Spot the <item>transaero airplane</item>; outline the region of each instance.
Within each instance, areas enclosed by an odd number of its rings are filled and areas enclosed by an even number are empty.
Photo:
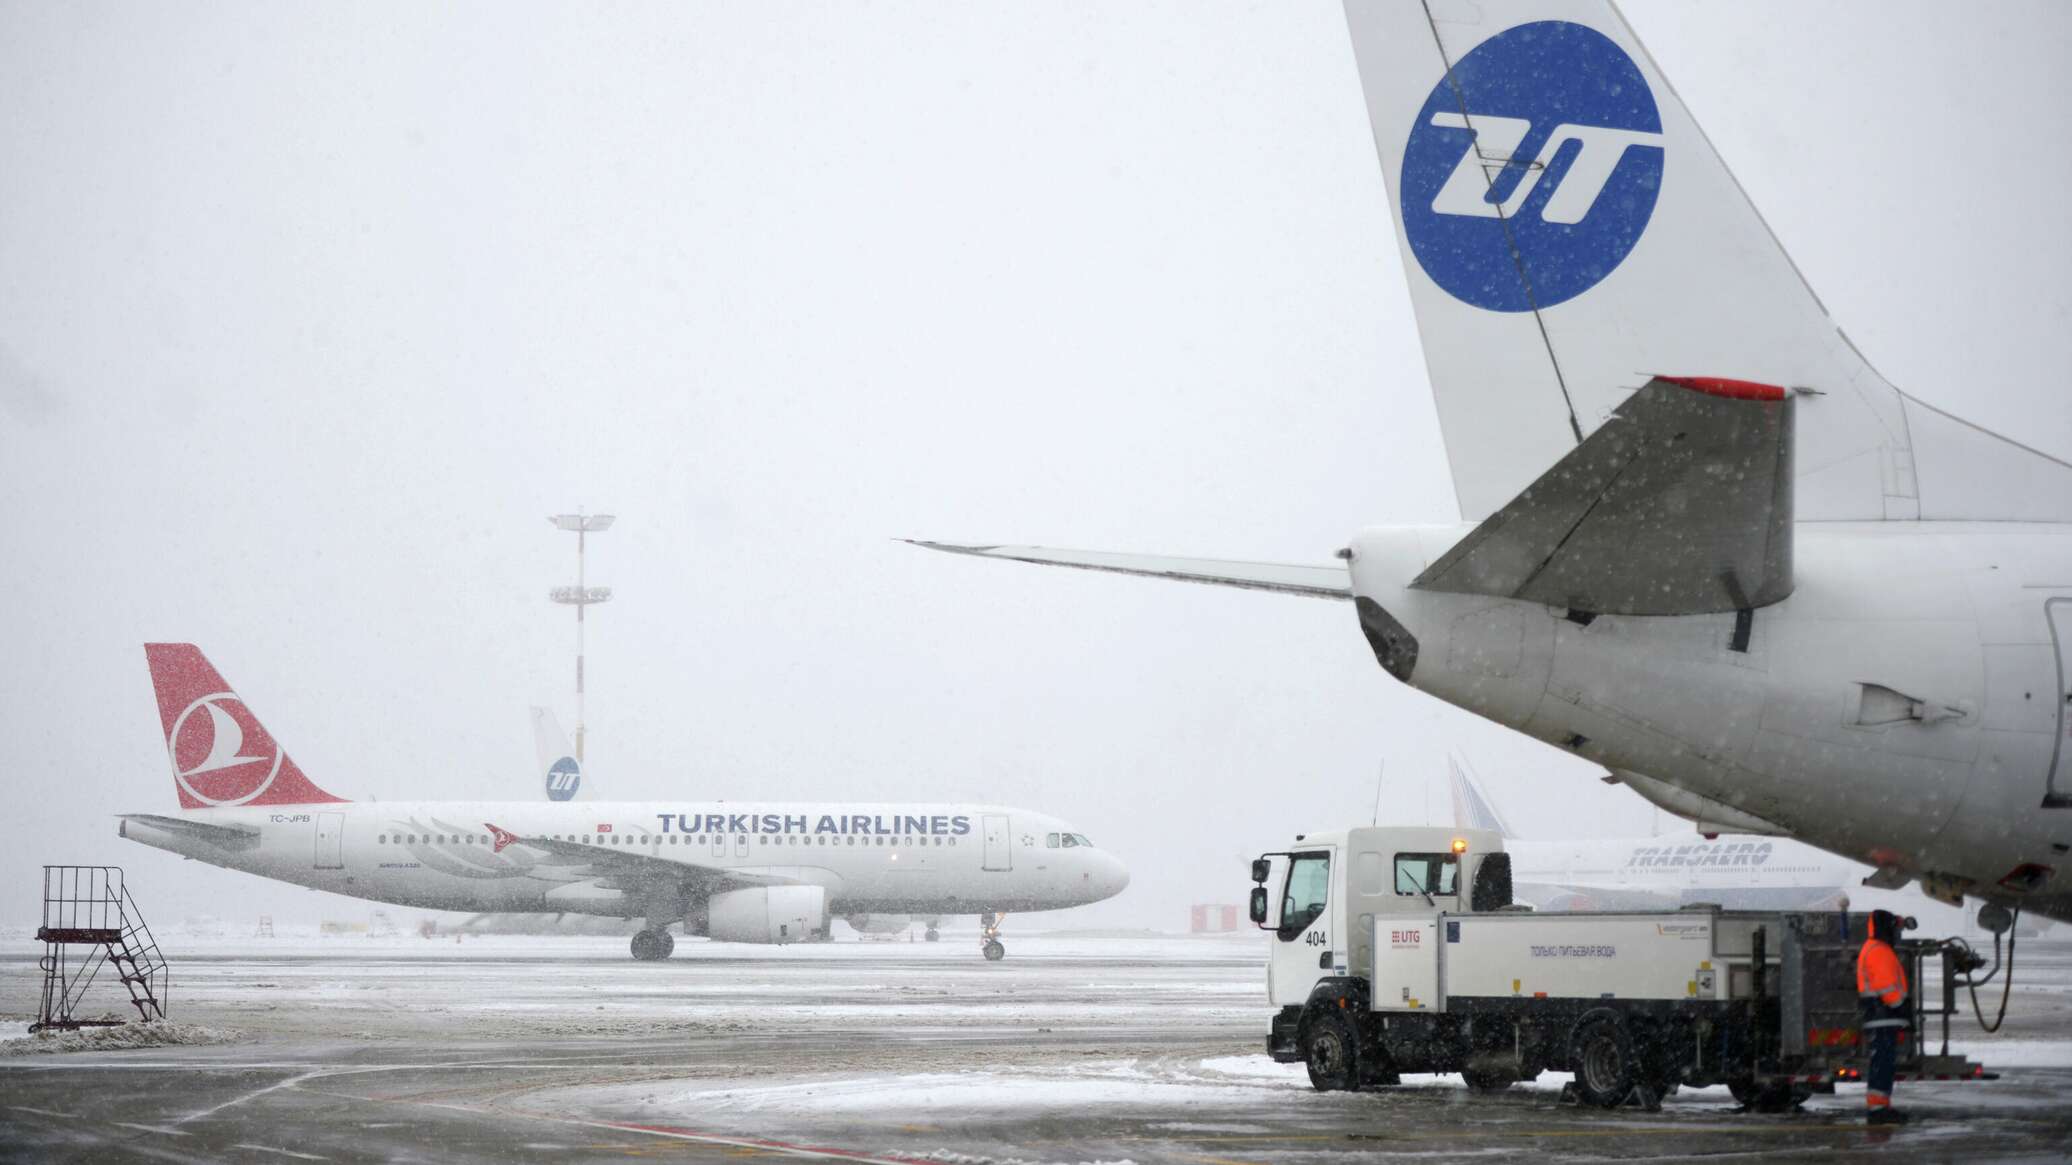
[[[1346,15],[1461,510],[1458,525],[1362,529],[1328,565],[1281,565],[996,545],[922,544],[968,554],[1346,600],[1382,668],[1397,680],[1597,763],[1647,798],[1712,830],[1790,836],[1871,866],[1874,888],[1917,882],[1934,899],[2072,916],[2072,466],[1897,391],[1845,339],[1621,16],[1605,0],[1346,0]]]
[[[194,645],[151,643],[145,647],[182,814],[122,814],[121,836],[198,860],[308,887],[401,906],[474,912],[583,913],[646,920],[630,944],[635,959],[665,959],[673,949],[672,925],[725,942],[784,943],[826,938],[831,914],[980,915],[982,954],[991,961],[1005,957],[998,921],[1006,911],[1042,911],[1092,903],[1117,895],[1129,882],[1124,865],[1060,819],[1022,809],[975,804],[882,804],[631,802],[351,802],[323,791],[303,773]]]
[[[1515,898],[1542,910],[1617,910],[1674,908],[1693,903],[1714,903],[1730,909],[1818,911],[1849,907],[1862,911],[1888,905],[1877,891],[1850,892],[1870,870],[1790,838],[1691,833],[1640,838],[1565,841],[1518,838],[1486,792],[1456,763],[1450,765],[1450,790],[1456,827],[1489,830],[1504,838],[1504,851],[1511,855]]]

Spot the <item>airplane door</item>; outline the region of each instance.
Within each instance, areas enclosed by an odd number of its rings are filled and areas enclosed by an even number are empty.
[[[316,818],[315,843],[315,869],[342,869],[342,835],[344,815],[340,813],[317,813]]]
[[[1009,818],[1005,815],[985,815],[982,820],[983,840],[984,851],[982,869],[1003,871],[1012,869],[1011,844]]]
[[[2057,597],[2046,600],[2046,612],[2054,643],[2056,662],[2057,712],[2056,731],[2043,806],[2047,808],[2072,808],[2072,754],[2072,717],[2072,598]]]

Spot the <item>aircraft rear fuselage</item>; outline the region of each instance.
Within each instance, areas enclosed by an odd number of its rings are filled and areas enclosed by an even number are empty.
[[[2072,841],[2072,759],[2063,747],[2072,712],[2072,526],[2017,523],[1879,522],[1798,524],[1796,589],[1786,599],[1743,615],[1585,616],[1523,600],[1412,589],[1407,584],[1465,533],[1465,528],[1370,528],[1351,543],[1352,591],[1384,611],[1415,643],[1390,638],[1385,620],[1362,620],[1385,667],[1421,690],[1611,768],[1651,776],[1777,824],[1800,839],[1919,880],[1937,896],[1971,893],[2072,920],[2072,895],[2041,883],[2066,866]]]

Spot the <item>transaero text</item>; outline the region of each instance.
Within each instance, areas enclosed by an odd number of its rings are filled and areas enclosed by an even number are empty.
[[[1772,857],[1772,844],[1765,841],[1728,843],[1708,845],[1703,844],[1645,847],[1636,850],[1629,858],[1627,867],[1762,866]]]
[[[963,815],[823,815],[795,814],[695,814],[659,813],[660,833],[802,834],[863,835],[939,835],[960,836],[970,834],[970,817]]]

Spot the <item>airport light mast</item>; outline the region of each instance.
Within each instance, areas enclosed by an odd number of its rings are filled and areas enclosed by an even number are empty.
[[[579,512],[549,516],[548,521],[559,530],[576,532],[578,539],[578,581],[576,585],[555,587],[549,591],[550,600],[558,604],[574,606],[576,611],[576,722],[573,741],[576,761],[580,766],[584,756],[584,618],[587,606],[608,601],[612,593],[610,587],[588,587],[585,583],[585,565],[584,556],[587,534],[607,531],[616,519],[611,514],[587,515]]]

